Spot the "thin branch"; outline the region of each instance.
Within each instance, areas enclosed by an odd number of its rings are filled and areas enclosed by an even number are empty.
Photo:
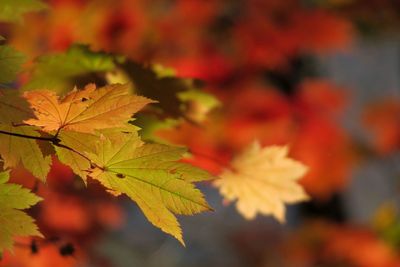
[[[55,142],[60,141],[60,140],[52,136],[53,137],[49,137],[35,136],[27,135],[23,134],[10,132],[2,130],[0,130],[0,134],[2,134],[19,137],[23,138],[39,140],[44,141]]]
[[[104,168],[96,164],[89,158],[84,154],[70,147],[60,143],[61,141],[58,137],[58,135],[60,131],[60,129],[56,132],[56,136],[45,137],[39,136],[34,136],[11,132],[0,130],[0,134],[3,134],[22,138],[31,139],[50,142],[55,146],[66,149],[77,154],[82,157],[89,161],[91,165],[92,167],[92,165],[103,170]]]

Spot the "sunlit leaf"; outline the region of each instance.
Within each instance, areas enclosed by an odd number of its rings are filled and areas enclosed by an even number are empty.
[[[16,236],[42,236],[38,230],[37,226],[34,224],[34,220],[24,212],[22,210],[26,209],[34,205],[42,199],[32,193],[27,189],[22,188],[20,185],[7,183],[8,179],[8,172],[4,172],[0,174],[0,218],[0,253],[6,249],[12,249],[13,239]]]
[[[34,91],[26,92],[25,96],[32,108],[37,119],[33,119],[25,120],[25,123],[41,127],[45,131],[72,130],[80,132],[86,132],[91,133],[96,129],[100,129],[124,126],[131,118],[132,114],[138,111],[146,105],[154,101],[143,97],[130,94],[128,85],[111,85],[96,89],[94,84],[86,86],[84,90],[73,90],[64,97],[60,99],[54,92],[48,91]]]
[[[239,212],[247,219],[254,219],[258,212],[263,215],[272,215],[282,223],[285,219],[285,203],[294,203],[307,200],[308,196],[297,182],[307,171],[307,167],[299,162],[287,157],[288,151],[287,147],[274,146],[262,148],[258,142],[254,142],[244,151],[233,160],[231,166],[220,175],[221,179],[216,180],[214,183],[219,188],[222,195],[229,201],[233,201],[237,200],[236,206]]]
[[[101,182],[111,193],[118,195],[122,193],[127,195],[137,203],[151,223],[183,242],[180,226],[173,213],[190,215],[210,209],[202,194],[191,182],[209,179],[210,177],[207,173],[184,163],[177,162],[186,151],[181,148],[155,144],[143,144],[135,132],[109,132],[102,134],[98,142],[94,153],[87,153],[95,166],[91,170],[91,177]]]
[[[28,104],[25,99],[21,98],[16,90],[2,90],[0,93],[0,131],[3,131],[0,135],[0,154],[4,162],[4,168],[11,168],[16,167],[20,163],[36,177],[44,181],[50,169],[51,160],[50,156],[44,156],[38,145],[36,140],[28,138],[24,138],[23,136],[28,136],[37,137],[41,135],[37,132],[38,128],[31,126],[21,125],[22,121],[33,116]]]

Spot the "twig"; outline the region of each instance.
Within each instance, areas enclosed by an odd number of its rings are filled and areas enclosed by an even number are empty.
[[[2,130],[0,130],[0,134],[2,134],[19,137],[23,138],[39,140],[44,141],[55,142],[60,141],[59,139],[52,136],[53,137],[49,137],[35,136],[27,135],[23,134],[10,132]]]
[[[38,140],[39,141],[45,141],[50,142],[55,146],[66,149],[77,154],[82,157],[89,161],[91,165],[103,170],[105,169],[95,163],[89,158],[84,154],[72,148],[61,143],[62,139],[61,141],[58,137],[60,130],[59,128],[55,136],[46,137],[38,136],[34,136],[11,132],[0,130],[0,134],[3,134],[22,138]]]

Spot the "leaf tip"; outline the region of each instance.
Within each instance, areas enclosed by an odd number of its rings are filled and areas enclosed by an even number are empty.
[[[182,237],[183,236],[178,237],[180,238],[176,237],[177,239],[184,248],[186,248],[186,245]]]

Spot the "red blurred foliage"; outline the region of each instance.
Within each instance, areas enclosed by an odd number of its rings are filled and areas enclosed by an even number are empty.
[[[45,201],[41,204],[41,208],[39,220],[43,223],[48,227],[57,231],[79,233],[85,232],[89,230],[91,226],[90,221],[91,218],[89,213],[84,202],[76,197],[70,196],[65,196],[57,194],[47,194]]]
[[[271,7],[266,4],[270,1],[258,1],[260,5],[249,5],[247,12],[234,30],[234,41],[238,48],[239,56],[248,62],[241,62],[251,66],[260,66],[273,69],[286,67],[290,59],[303,52],[314,53],[329,52],[334,50],[343,49],[348,46],[352,39],[353,34],[352,30],[352,26],[348,21],[323,10],[313,9],[309,10],[300,8],[296,3],[289,7],[284,4]],[[289,1],[294,3],[297,1]]]
[[[283,244],[282,251],[286,262],[284,266],[313,266],[317,265],[326,266],[378,267],[393,267],[400,266],[400,259],[393,249],[377,237],[377,235],[367,228],[359,226],[343,225],[336,225],[323,222],[318,222],[309,224],[286,240]]]
[[[33,14],[27,17],[27,23],[22,26],[16,25],[12,31],[11,41],[21,50],[31,55],[36,55],[44,51],[65,49],[73,42],[88,43],[95,49],[125,54],[134,59],[163,63],[177,68],[182,75],[202,78],[211,82],[220,81],[238,72],[256,72],[266,68],[274,69],[285,68],[292,58],[302,53],[324,53],[346,48],[352,39],[353,30],[350,22],[326,10],[315,7],[311,9],[303,6],[301,1],[293,0],[283,3],[275,0],[257,1],[205,1],[191,0],[170,2],[165,0],[158,0],[155,5],[145,1],[76,0],[70,1],[50,0],[51,11],[44,14]],[[25,35],[27,24],[30,32]]]
[[[7,252],[4,254],[3,258],[0,262],[0,266],[5,267],[56,267],[70,267],[77,266],[78,262],[81,264],[85,262],[85,257],[82,253],[82,251],[77,248],[75,244],[74,249],[74,255],[64,256],[60,254],[60,246],[51,243],[47,244],[40,244],[37,252],[33,253],[30,248],[31,240],[29,239],[17,239],[18,245],[15,246],[13,253]]]
[[[354,146],[351,139],[346,131],[340,124],[339,119],[344,110],[348,97],[343,88],[338,88],[328,82],[319,80],[315,81],[308,80],[302,83],[296,101],[297,118],[299,121],[296,140],[293,144],[293,155],[304,163],[309,167],[309,173],[300,181],[309,193],[313,196],[320,198],[328,198],[333,192],[339,192],[345,188],[349,181],[351,169],[355,162],[355,157]]]
[[[364,267],[389,267],[400,266],[400,260],[393,250],[382,241],[378,239],[376,235],[367,230],[357,228],[343,229],[339,228],[333,233],[326,247],[325,257],[330,258],[336,258],[338,259],[343,258],[357,266]]]
[[[99,21],[93,37],[95,38],[96,42],[92,42],[95,48],[98,48],[107,51],[112,51],[127,54],[131,52],[133,48],[138,48],[141,41],[140,37],[144,35],[146,17],[146,13],[141,11],[139,4],[135,1],[120,1],[117,5],[108,6],[101,15],[101,21]]]
[[[346,19],[324,10],[308,10],[302,13],[296,13],[293,22],[294,28],[293,32],[298,34],[299,46],[302,51],[320,53],[328,52],[338,50],[346,49],[352,41],[354,33],[352,24]]]
[[[267,266],[292,267],[313,267],[317,266],[326,267],[336,266],[345,267],[395,267],[400,266],[400,258],[393,247],[390,246],[382,240],[369,228],[364,226],[348,224],[336,224],[325,221],[313,221],[305,221],[302,226],[291,231],[283,232],[271,226],[267,227],[255,224],[258,227],[244,227],[237,231],[230,239],[236,252],[247,266],[258,266],[262,267]]]
[[[393,98],[389,99],[378,101],[370,105],[365,111],[363,120],[365,126],[371,134],[371,143],[373,148],[378,154],[383,155],[388,154],[392,152],[398,151],[400,147],[400,99]]]

